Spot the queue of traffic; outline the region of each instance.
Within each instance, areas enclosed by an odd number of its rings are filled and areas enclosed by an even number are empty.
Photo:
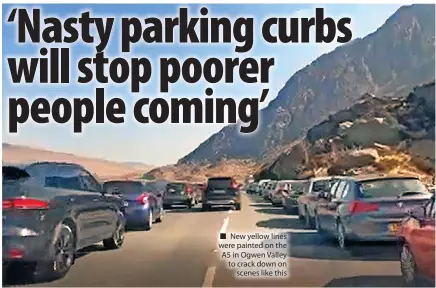
[[[401,264],[401,269],[404,280],[407,284],[418,284],[421,280],[434,282],[435,278],[435,205],[434,190],[428,189],[418,178],[401,175],[366,175],[353,177],[335,176],[313,178],[309,180],[272,180],[266,179],[251,183],[247,187],[247,193],[259,195],[276,206],[281,206],[290,214],[296,214],[303,223],[307,229],[315,229],[321,236],[334,239],[339,249],[346,249],[351,242],[390,241],[399,243],[400,250],[398,259]]]
[[[11,269],[18,272],[32,282],[40,282],[60,278],[67,274],[74,263],[79,250],[101,242],[106,250],[122,248],[124,242],[125,230],[131,228],[139,228],[145,231],[151,230],[154,224],[163,222],[166,209],[181,205],[189,209],[201,202],[204,211],[216,205],[225,205],[240,209],[240,200],[239,187],[234,179],[227,177],[209,178],[207,184],[198,183],[134,180],[121,180],[101,182],[82,166],[70,163],[48,162],[37,162],[23,167],[3,166],[2,184],[3,190],[2,200],[3,222],[3,278]]]

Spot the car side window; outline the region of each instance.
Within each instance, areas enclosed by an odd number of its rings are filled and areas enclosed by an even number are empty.
[[[101,192],[101,186],[98,182],[88,171],[84,170],[82,170],[80,174],[80,176],[83,182],[85,190],[93,192]]]
[[[337,195],[338,200],[339,199],[343,199],[346,198],[347,195],[350,187],[350,184],[348,183],[347,182],[344,188],[343,187],[342,193]]]
[[[333,197],[335,195],[337,190],[340,183],[340,181],[336,181],[333,185],[330,191],[330,193]]]

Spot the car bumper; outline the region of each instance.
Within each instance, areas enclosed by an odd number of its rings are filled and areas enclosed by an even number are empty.
[[[48,237],[47,235],[41,235],[37,236],[2,236],[3,244],[2,250],[3,254],[2,261],[3,259],[3,265],[6,265],[12,262],[37,262],[46,259],[49,254],[49,250],[51,242],[52,237]]]
[[[384,221],[370,221],[356,218],[344,223],[347,238],[357,241],[396,241],[399,236],[398,232],[390,231],[389,226],[391,224],[401,224],[400,220]]]
[[[127,226],[134,225],[142,223],[147,223],[149,219],[150,213],[149,207],[132,207],[134,208],[126,209],[124,214],[126,223]]]
[[[187,197],[183,197],[185,198],[174,198],[164,199],[163,201],[163,205],[167,206],[176,205],[189,205],[187,204],[191,203],[192,199]]]
[[[240,203],[239,199],[220,199],[218,200],[209,200],[202,202],[205,204],[210,206],[215,205],[220,206],[235,205],[239,203]]]

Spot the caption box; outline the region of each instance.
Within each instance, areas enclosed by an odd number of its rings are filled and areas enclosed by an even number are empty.
[[[289,278],[288,245],[288,235],[283,233],[255,233],[222,233],[218,244],[219,248],[219,253],[222,260],[226,261],[227,267],[235,271],[235,276],[243,278]]]

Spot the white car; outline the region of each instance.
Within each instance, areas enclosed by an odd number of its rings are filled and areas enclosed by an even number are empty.
[[[261,196],[262,196],[263,192],[263,190],[269,181],[272,181],[269,179],[262,179],[264,180],[260,180],[257,186],[257,188],[256,193]]]
[[[270,180],[263,191],[263,195],[262,195],[265,200],[270,200],[271,194],[275,189],[277,185],[278,181],[274,180]]]

